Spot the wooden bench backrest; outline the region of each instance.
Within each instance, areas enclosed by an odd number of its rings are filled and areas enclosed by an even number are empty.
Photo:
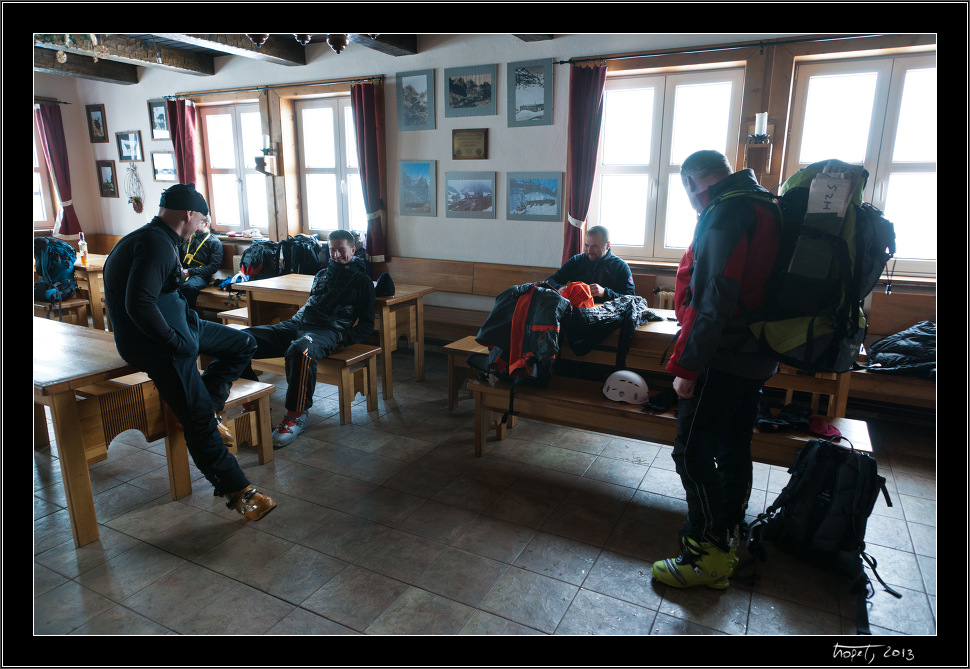
[[[867,342],[871,342],[906,329],[921,321],[928,320],[935,323],[937,315],[936,304],[936,296],[932,294],[919,294],[894,292],[888,296],[881,286],[871,293],[871,301],[868,322]]]
[[[394,257],[390,261],[371,265],[375,280],[382,272],[387,272],[396,284],[408,284],[432,286],[439,290],[460,293],[472,293],[473,279],[473,263],[466,262],[404,257]]]
[[[646,299],[649,304],[653,305],[655,297],[653,293],[656,283],[656,275],[648,274],[640,274],[634,273],[633,276],[635,287],[635,294]]]
[[[550,268],[475,262],[473,266],[473,294],[491,297],[495,297],[510,287],[529,283],[542,282],[555,272],[559,268]]]

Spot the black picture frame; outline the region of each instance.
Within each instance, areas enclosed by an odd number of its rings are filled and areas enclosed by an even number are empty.
[[[115,133],[119,155],[119,162],[144,162],[144,158],[143,145],[140,131],[127,131]]]
[[[89,132],[90,143],[108,143],[110,140],[108,134],[104,104],[91,104],[85,106],[87,125]]]
[[[154,140],[163,140],[171,138],[167,116],[166,104],[165,100],[148,100],[149,117],[151,132],[151,138]]]
[[[96,173],[101,197],[119,197],[119,187],[117,179],[117,172],[114,160],[96,160]]]

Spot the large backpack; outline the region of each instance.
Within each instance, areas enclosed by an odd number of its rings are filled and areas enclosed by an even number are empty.
[[[497,296],[492,310],[476,336],[476,342],[489,348],[489,354],[473,354],[466,360],[471,367],[484,373],[513,383],[513,391],[510,395],[510,411],[502,418],[504,423],[508,415],[513,415],[514,385],[521,383],[544,386],[551,378],[560,349],[560,324],[571,307],[570,302],[547,283],[529,283],[510,287]]]
[[[71,298],[77,292],[77,285],[74,274],[74,265],[76,258],[76,250],[68,243],[55,237],[40,237],[34,239],[34,263],[39,279],[34,288],[34,299],[58,305],[62,300]]]
[[[274,277],[280,275],[279,258],[279,243],[269,240],[253,240],[252,244],[244,251],[240,259],[240,272],[248,277],[248,280],[257,280]]]
[[[279,244],[282,267],[281,274],[288,274],[292,273],[314,275],[325,265],[320,258],[324,248],[313,235],[299,234],[295,236],[289,236]]]
[[[778,257],[768,283],[765,301],[761,309],[746,313],[749,327],[767,355],[787,365],[811,372],[844,372],[851,369],[866,335],[866,320],[861,305],[877,283],[888,261],[895,253],[894,225],[884,218],[881,211],[861,201],[869,173],[862,167],[833,159],[812,164],[794,174],[781,185],[777,199],[765,192],[738,192],[726,194],[713,202],[742,195],[778,205],[782,224]]]
[[[876,571],[876,561],[865,552],[866,524],[881,491],[888,506],[892,506],[885,484],[885,478],[878,474],[875,459],[863,452],[822,439],[809,441],[799,452],[789,470],[790,480],[775,500],[749,527],[747,541],[748,548],[753,557],[738,567],[739,579],[745,580],[742,572],[756,560],[766,561],[766,541],[788,553],[815,566],[835,570],[848,580],[850,594],[857,595],[857,626],[860,633],[869,634],[866,601],[870,596],[871,583],[863,568],[863,558],[887,591],[897,597],[902,596],[884,583]]]

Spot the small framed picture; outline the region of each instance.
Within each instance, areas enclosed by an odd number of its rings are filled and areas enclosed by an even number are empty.
[[[453,138],[452,145],[452,158],[457,160],[474,159],[488,159],[488,129],[456,129],[452,131]]]
[[[553,125],[553,63],[551,58],[542,60],[517,62],[508,64],[507,88],[508,92],[508,110],[507,115],[508,127],[524,127],[538,125]]]
[[[496,114],[496,101],[497,65],[491,65],[445,69],[445,84],[446,94],[445,117],[458,117],[492,115]]]
[[[447,172],[445,181],[446,201],[446,217],[455,218],[472,218],[495,219],[495,172]]]
[[[104,105],[100,104],[92,104],[85,107],[90,140],[93,143],[105,143],[109,142],[109,137],[106,124],[106,119]]]
[[[400,214],[418,216],[436,216],[436,166],[434,160],[400,160],[400,179]]]
[[[174,152],[151,152],[152,161],[153,177],[155,181],[164,182],[173,182],[177,181],[177,176],[174,157]]]
[[[556,172],[516,172],[507,174],[508,193],[506,218],[510,220],[562,221],[561,193],[562,173]]]
[[[398,131],[435,129],[434,69],[420,71],[397,73],[397,103]]]
[[[139,162],[144,161],[142,150],[141,131],[126,131],[115,133],[116,137],[119,154],[119,161],[124,162]]]
[[[96,169],[100,192],[101,197],[119,197],[115,165],[115,160],[96,160]]]
[[[148,107],[150,120],[151,136],[152,140],[157,140],[170,139],[170,135],[167,118],[166,104],[164,100],[149,100]]]

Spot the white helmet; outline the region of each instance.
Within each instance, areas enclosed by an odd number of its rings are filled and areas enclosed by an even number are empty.
[[[641,404],[649,400],[647,383],[641,376],[634,372],[626,370],[621,370],[610,374],[603,387],[603,394],[611,400],[627,402],[633,404]]]

